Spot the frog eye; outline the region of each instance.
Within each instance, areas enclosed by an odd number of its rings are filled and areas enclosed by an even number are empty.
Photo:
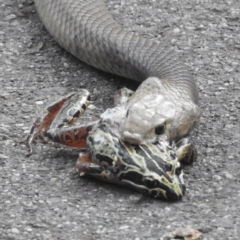
[[[177,175],[180,175],[182,172],[182,167],[178,167],[175,171],[176,176]]]
[[[145,177],[144,176],[143,181],[146,186],[146,187],[151,188],[153,188],[157,186],[157,184],[156,180],[155,180],[151,177]]]
[[[162,124],[158,125],[155,129],[155,133],[156,135],[160,135],[163,134],[163,133],[165,129],[165,124]]]

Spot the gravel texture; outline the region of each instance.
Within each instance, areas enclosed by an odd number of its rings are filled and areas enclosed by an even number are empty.
[[[182,201],[171,203],[152,199],[130,190],[113,185],[78,177],[73,168],[79,152],[52,143],[38,148],[36,154],[28,158],[24,155],[27,150],[25,146],[18,144],[25,136],[33,120],[44,107],[59,97],[75,89],[84,87],[90,90],[97,109],[89,111],[90,116],[94,117],[108,107],[113,105],[112,97],[115,90],[125,86],[135,90],[137,83],[98,71],[80,62],[62,49],[45,30],[36,14],[32,0],[0,0],[0,119],[0,240],[27,239],[112,239],[136,240],[149,239],[164,239],[165,234],[179,227],[191,226],[201,231],[205,240],[226,239],[239,239],[240,180],[240,126],[239,122],[240,96],[240,3],[236,0],[183,0],[108,0],[107,4],[114,17],[127,29],[148,37],[168,42],[185,60],[198,83],[200,95],[200,103],[203,113],[199,127],[195,131],[193,140],[198,151],[198,160],[192,165],[184,168],[187,187],[186,194]]]

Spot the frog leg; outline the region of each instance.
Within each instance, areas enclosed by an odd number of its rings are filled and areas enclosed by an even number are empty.
[[[100,165],[93,163],[89,152],[85,152],[87,153],[80,153],[75,167],[77,171],[80,175],[81,176],[83,176],[95,174],[102,174],[100,173],[104,170]]]
[[[48,134],[48,131],[54,129],[57,133],[59,129],[73,125],[79,117],[83,114],[89,103],[90,98],[89,97],[89,93],[86,89],[82,89],[77,92],[71,93],[59,99],[55,102],[46,108],[45,112],[41,118],[37,118],[35,122],[32,125],[29,133],[26,138],[22,143],[27,144],[30,150],[27,156],[30,156],[33,152],[33,144],[41,143],[43,144],[48,142],[47,139],[52,134]]]
[[[112,183],[114,182],[120,184],[121,184],[120,181],[111,171],[104,167],[99,165],[99,164],[93,162],[91,156],[89,152],[85,152],[87,153],[80,153],[76,164],[75,166],[76,170],[82,178],[83,177],[88,177],[88,176],[92,177],[108,182]]]
[[[175,145],[177,145],[177,149],[176,153],[178,158],[180,162],[187,164],[191,164],[192,163],[196,160],[197,156],[197,152],[195,146],[191,143],[189,138],[183,138]]]
[[[127,88],[123,88],[119,89],[119,90],[115,92],[114,97],[114,104],[115,106],[125,104],[127,102],[134,92],[134,91],[131,90]]]
[[[86,141],[88,134],[96,124],[99,121],[94,121],[84,125],[74,125],[69,127],[55,128],[49,130],[46,134],[47,138],[54,142],[62,144],[71,147],[82,148],[86,148]]]
[[[34,151],[33,148],[33,144],[39,143],[43,143],[43,144],[48,142],[46,138],[46,133],[50,127],[54,119],[66,101],[71,97],[73,93],[71,93],[59,99],[58,100],[47,107],[44,114],[41,118],[39,117],[34,121],[26,138],[22,141],[19,143],[24,143],[29,146],[29,151],[26,156],[28,156],[32,155]]]

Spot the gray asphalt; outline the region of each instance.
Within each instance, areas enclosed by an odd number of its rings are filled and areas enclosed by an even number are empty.
[[[151,199],[131,190],[89,179],[82,179],[75,172],[74,167],[79,151],[52,144],[37,147],[37,153],[29,158],[25,158],[26,146],[17,143],[25,137],[32,122],[42,109],[60,96],[80,87],[89,89],[97,109],[88,111],[90,116],[94,117],[113,104],[112,96],[115,91],[125,86],[136,90],[137,83],[98,71],[80,62],[58,46],[44,28],[36,14],[31,0],[0,0],[0,141],[0,240],[25,239],[122,239],[127,240],[162,239],[165,234],[179,227],[190,226],[201,231],[205,240],[218,239],[239,239],[240,177],[240,126],[239,121],[240,97],[240,3],[233,0],[212,1],[208,0],[183,1],[171,0],[166,1],[108,0],[107,4],[114,17],[127,29],[148,37],[167,42],[182,56],[198,83],[200,98],[200,105],[203,112],[200,125],[195,131],[192,139],[198,151],[198,160],[192,165],[184,168],[187,191],[182,201],[172,203]]]

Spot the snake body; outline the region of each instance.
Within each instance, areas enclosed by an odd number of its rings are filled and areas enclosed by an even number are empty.
[[[179,58],[166,44],[157,42],[134,34],[123,29],[113,18],[106,7],[103,0],[34,0],[37,11],[45,27],[61,46],[82,61],[101,70],[142,82],[140,86],[126,104],[124,114],[121,121],[121,135],[123,139],[131,143],[137,144],[151,142],[161,139],[180,139],[188,134],[195,125],[200,116],[200,111],[198,107],[198,93],[196,84],[188,70]]]

